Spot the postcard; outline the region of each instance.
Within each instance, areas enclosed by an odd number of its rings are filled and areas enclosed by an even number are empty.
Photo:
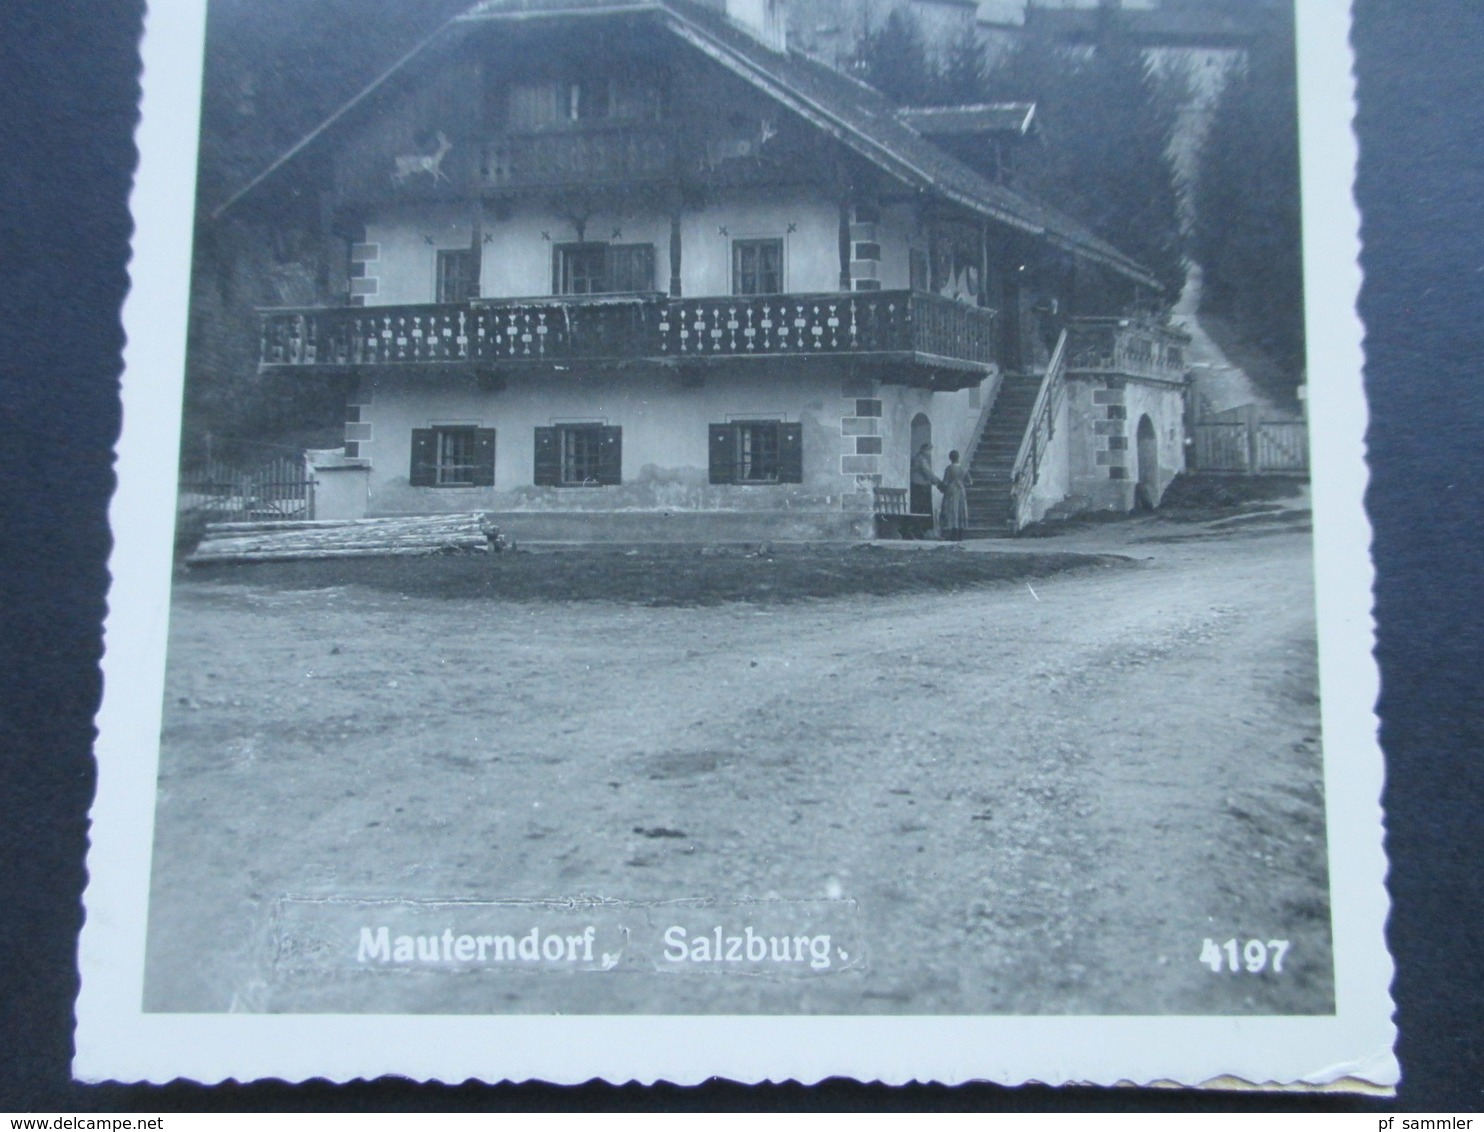
[[[404,0],[359,11],[316,0],[167,0],[148,14],[106,658],[74,1072],[82,1080],[502,1080],[1159,1082],[1385,1090],[1395,1084],[1368,554],[1348,7],[1339,0],[1038,5],[1001,0]]]

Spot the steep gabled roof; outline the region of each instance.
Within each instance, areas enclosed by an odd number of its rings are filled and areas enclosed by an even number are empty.
[[[682,0],[654,0],[667,28],[805,118],[898,180],[956,203],[972,213],[1045,238],[1067,250],[1100,263],[1147,287],[1161,289],[1146,269],[1070,217],[993,182],[939,148],[899,119],[896,105],[872,87],[798,52],[776,53],[713,10]],[[508,0],[486,0],[485,8]]]
[[[758,41],[719,11],[690,0],[483,0],[439,29],[270,166],[217,210],[218,215],[285,166],[438,42],[482,24],[614,16],[623,13],[648,14],[662,28],[783,105],[901,183],[949,201],[971,213],[1033,235],[1107,267],[1144,286],[1161,289],[1147,270],[1072,218],[990,180],[940,149],[899,116],[899,108],[874,88],[798,51],[777,51]]]

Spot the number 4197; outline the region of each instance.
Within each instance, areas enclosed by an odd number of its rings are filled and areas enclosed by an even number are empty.
[[[1207,937],[1203,942],[1199,961],[1207,965],[1215,973],[1220,973],[1223,969],[1233,972],[1244,970],[1250,973],[1259,973],[1270,966],[1275,973],[1283,972],[1283,960],[1290,946],[1288,940],[1270,940],[1265,943],[1258,939],[1250,939],[1241,945],[1237,939],[1230,939],[1220,944]]]

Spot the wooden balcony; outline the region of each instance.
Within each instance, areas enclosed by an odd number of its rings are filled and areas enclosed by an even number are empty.
[[[674,178],[673,147],[670,135],[655,128],[630,127],[600,130],[538,132],[504,135],[485,146],[481,175],[486,188],[510,190],[548,188],[577,185],[646,183]]]
[[[752,358],[804,357],[855,358],[882,364],[881,379],[950,390],[978,383],[995,363],[994,312],[913,291],[676,299],[656,294],[481,300],[460,304],[262,310],[261,367],[266,370],[333,372],[383,367],[515,369],[565,366],[572,362],[612,365],[642,361],[695,369]]]
[[[995,360],[994,312],[923,293],[906,291],[882,291],[792,295],[704,298],[670,300],[661,329],[664,356],[701,359],[784,354],[890,354],[919,363],[984,372]]]
[[[1122,376],[1182,384],[1188,375],[1187,350],[1190,338],[1182,332],[1146,321],[1132,318],[1074,318],[1067,325],[1068,342],[1066,370],[1071,374]]]

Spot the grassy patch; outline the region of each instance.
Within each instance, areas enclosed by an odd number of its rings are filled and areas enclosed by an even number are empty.
[[[1162,496],[1159,512],[1162,516],[1194,519],[1198,521],[1226,517],[1247,510],[1263,510],[1275,502],[1294,498],[1303,492],[1304,482],[1293,477],[1273,476],[1225,476],[1181,474],[1171,482]]]
[[[204,581],[277,586],[291,590],[356,585],[412,597],[530,602],[563,601],[606,601],[649,606],[699,606],[733,602],[781,604],[813,598],[941,592],[979,585],[1037,579],[1075,569],[1107,568],[1127,561],[1118,557],[1065,553],[975,553],[947,546],[930,549],[889,549],[867,544],[847,547],[785,547],[769,551],[709,547],[581,548],[533,552],[323,560],[194,567],[190,577]]]

